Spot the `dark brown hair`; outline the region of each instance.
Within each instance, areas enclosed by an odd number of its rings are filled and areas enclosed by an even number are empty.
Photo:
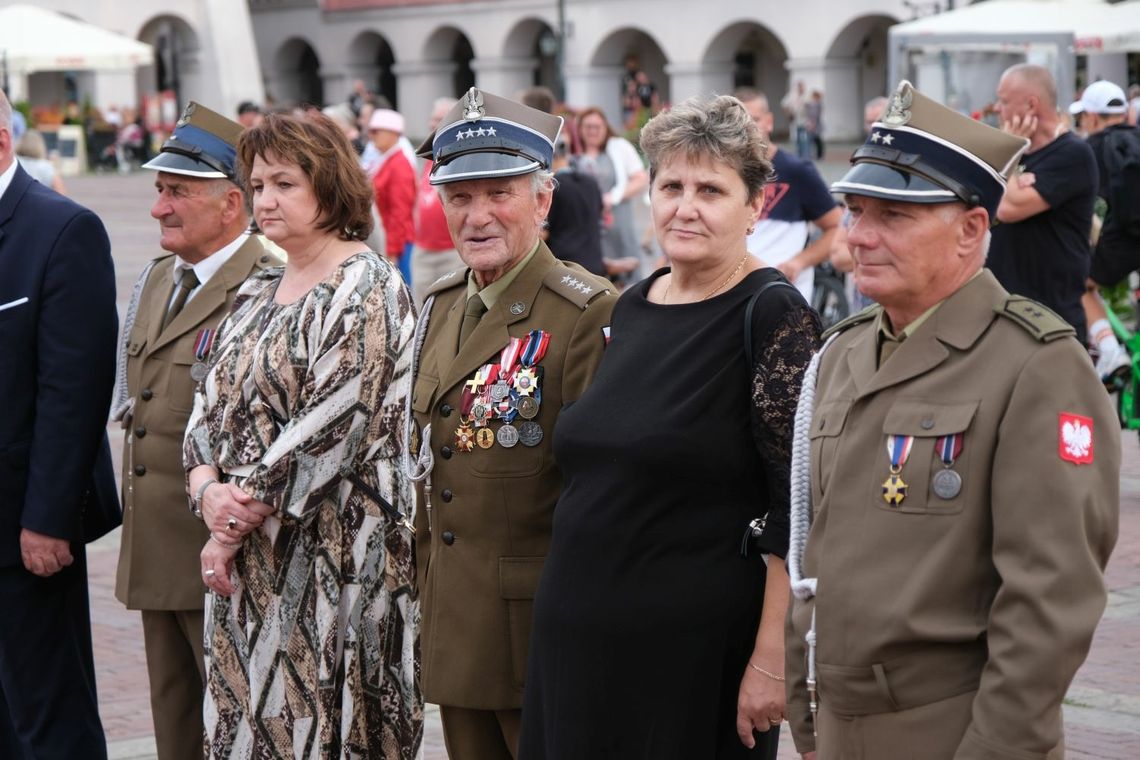
[[[289,114],[269,113],[258,126],[247,129],[241,134],[237,147],[238,176],[249,197],[253,197],[250,178],[255,157],[259,156],[265,161],[271,155],[277,160],[296,164],[309,179],[318,207],[318,229],[335,232],[341,240],[365,240],[373,229],[372,205],[373,197],[372,190],[351,144],[332,120],[317,111],[300,117]]]

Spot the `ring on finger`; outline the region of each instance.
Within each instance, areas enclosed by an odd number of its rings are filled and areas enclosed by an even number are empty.
[[[232,530],[236,528],[238,521],[236,518],[231,516],[227,522],[227,529]]]
[[[214,569],[208,569],[204,571],[204,575],[207,577],[213,577],[216,573]]]

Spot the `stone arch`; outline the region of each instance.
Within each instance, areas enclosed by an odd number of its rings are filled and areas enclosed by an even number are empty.
[[[363,80],[370,91],[384,96],[397,111],[399,107],[397,78],[392,68],[396,62],[392,46],[384,36],[374,31],[364,31],[357,35],[348,46],[347,53],[350,78]]]
[[[863,105],[871,98],[889,93],[892,83],[886,81],[888,74],[888,29],[900,20],[882,14],[856,16],[840,29],[828,48],[824,73],[825,109],[838,116],[832,119],[824,118],[825,133],[830,137],[862,139]]]
[[[155,51],[154,63],[138,68],[136,72],[136,85],[138,92],[144,94],[170,90],[174,92],[179,111],[184,104],[184,93],[195,88],[187,86],[187,80],[195,78],[197,74],[201,44],[198,33],[186,19],[174,14],[162,14],[151,18],[141,25],[136,36],[139,41],[152,45]]]
[[[625,121],[621,106],[622,85],[626,62],[631,58],[635,58],[639,67],[655,85],[661,104],[670,102],[670,81],[666,71],[669,61],[658,41],[647,31],[634,27],[625,27],[613,31],[603,38],[595,48],[589,60],[590,65],[601,72],[613,72],[612,99],[596,88],[594,92],[595,102],[591,103],[604,109],[616,128]]]
[[[324,104],[323,83],[320,74],[320,60],[313,46],[303,37],[292,37],[279,46],[273,58],[274,80],[278,91],[271,94],[278,103],[310,104],[320,107]]]
[[[787,134],[787,119],[779,105],[787,90],[788,80],[785,64],[788,55],[785,43],[768,27],[750,20],[740,20],[724,27],[711,39],[702,57],[702,62],[710,71],[720,72],[716,77],[721,81],[710,81],[708,89],[717,92],[729,92],[739,87],[752,87],[764,92],[770,100],[770,108],[775,118],[773,132],[779,138]]]
[[[446,26],[435,29],[425,42],[423,60],[430,61],[450,62],[454,67],[451,76],[452,93],[439,93],[437,95],[459,97],[471,87],[475,85],[475,74],[471,63],[475,56],[475,51],[468,37],[456,27]]]
[[[559,98],[563,97],[558,68],[558,36],[556,30],[543,20],[531,17],[520,20],[508,33],[504,42],[502,56],[507,59],[533,61],[533,66],[529,78],[528,85],[540,85],[550,88]]]

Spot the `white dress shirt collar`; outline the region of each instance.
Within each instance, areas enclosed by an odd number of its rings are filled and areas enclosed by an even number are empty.
[[[8,189],[14,177],[18,163],[18,162],[14,154],[13,156],[11,166],[0,175],[0,198],[1,200]]]
[[[197,263],[192,265],[176,255],[174,261],[174,281],[178,283],[183,269],[192,269],[199,280],[199,286],[189,294],[188,299],[192,299],[197,292],[208,282],[241,247],[247,240],[250,233],[247,231],[215,253]]]

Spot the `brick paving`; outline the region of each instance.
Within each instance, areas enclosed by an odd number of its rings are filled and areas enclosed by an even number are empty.
[[[1125,433],[1121,485],[1121,519],[1119,543],[1108,568],[1109,603],[1087,662],[1075,680],[1065,706],[1068,757],[1072,760],[1135,760],[1140,757],[1140,444],[1135,434]],[[141,629],[138,613],[126,611],[113,595],[119,535],[117,531],[89,547],[89,559],[93,632],[101,709],[112,760],[151,760],[155,757]],[[111,237],[118,275],[120,314],[124,314],[135,278],[147,260],[158,253],[156,224],[147,214],[153,198],[152,173],[142,172],[127,176],[99,175],[68,179],[70,194],[102,216]],[[446,760],[436,709],[428,707],[424,760]],[[820,165],[825,178],[839,174],[844,159]],[[796,758],[786,731],[779,758]],[[121,443],[121,432],[114,426],[109,428],[116,457]],[[846,154],[838,149],[828,158]]]

